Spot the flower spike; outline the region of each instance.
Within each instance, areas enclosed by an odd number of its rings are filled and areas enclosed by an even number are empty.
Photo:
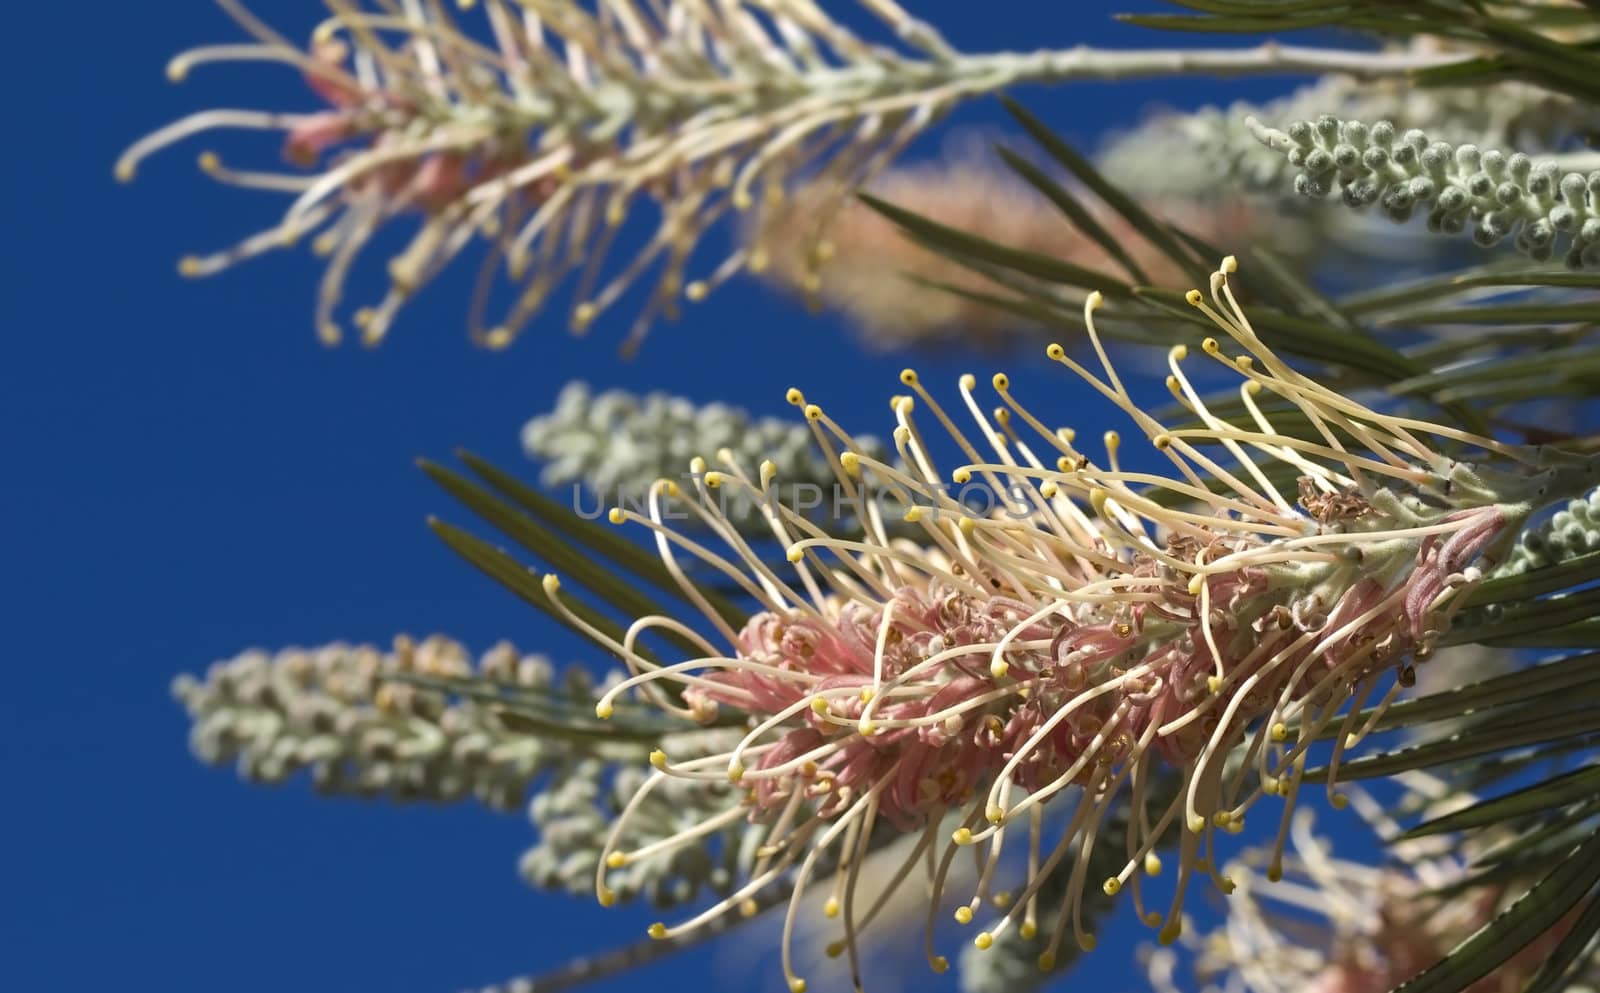
[[[814,404],[805,410],[840,479],[868,498],[894,493],[913,529],[886,534],[881,513],[859,514],[866,534],[837,538],[780,506],[764,505],[772,529],[814,591],[807,602],[775,597],[716,653],[667,667],[628,657],[634,685],[669,682],[701,719],[725,705],[751,713],[750,730],[731,752],[660,772],[735,782],[733,809],[766,828],[773,857],[747,879],[744,896],[786,874],[794,886],[786,934],[817,865],[836,860],[847,883],[836,895],[848,953],[873,914],[859,912],[849,880],[874,824],[923,834],[932,908],[938,906],[953,857],[968,847],[989,867],[1017,831],[1029,849],[1027,881],[982,923],[990,872],[983,870],[961,917],[981,924],[980,946],[1021,928],[1048,940],[1040,958],[1053,962],[1067,933],[1084,949],[1083,897],[1118,894],[1162,869],[1156,849],[1176,840],[1177,893],[1163,913],[1139,909],[1169,943],[1179,937],[1188,882],[1204,875],[1226,893],[1237,883],[1217,870],[1219,835],[1236,833],[1263,796],[1283,797],[1285,833],[1312,743],[1337,727],[1332,760],[1359,734],[1345,714],[1428,658],[1469,590],[1539,506],[1593,484],[1591,466],[1371,408],[1290,368],[1257,336],[1231,288],[1231,257],[1190,300],[1218,329],[1199,351],[1238,376],[1244,398],[1270,393],[1303,413],[1308,434],[1281,434],[1254,403],[1246,427],[1213,416],[1185,378],[1186,349],[1170,355],[1175,387],[1200,426],[1163,425],[1130,397],[1094,328],[1095,297],[1084,308],[1097,371],[1054,346],[1046,353],[1118,407],[1173,466],[1169,475],[1122,469],[1114,437],[1104,466],[1026,410],[1000,375],[992,381],[1008,414],[997,431],[963,378],[960,391],[988,451],[961,430],[910,369],[900,379],[916,396],[896,401],[898,465],[872,458]],[[952,475],[1027,497],[976,516],[946,492],[925,447],[917,413],[927,412],[971,459]],[[730,558],[681,539],[675,543],[723,572],[733,564],[764,581],[769,567],[737,540]],[[1070,881],[1055,921],[1038,922],[1037,895],[1059,867]],[[1120,832],[1123,851],[1109,876],[1086,871],[1105,832]],[[1055,841],[1039,838],[1047,805],[1070,810]],[[666,933],[680,935],[737,904],[727,901]],[[1299,478],[1294,502],[1270,482],[1286,468]],[[684,495],[716,532],[716,501]],[[1144,814],[1155,778],[1177,787]],[[721,484],[754,490],[749,471],[732,471]],[[1040,436],[1026,443],[1012,429],[1025,423]]]

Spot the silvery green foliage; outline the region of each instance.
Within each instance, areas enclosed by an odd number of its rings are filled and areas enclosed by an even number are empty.
[[[1296,170],[1293,189],[1301,195],[1320,199],[1337,189],[1347,207],[1377,206],[1395,222],[1405,222],[1420,210],[1427,212],[1429,230],[1455,235],[1473,224],[1473,238],[1479,245],[1490,246],[1512,236],[1519,251],[1541,263],[1561,249],[1570,268],[1600,266],[1600,172],[1563,174],[1555,160],[1535,161],[1526,155],[1430,140],[1420,129],[1401,132],[1388,120],[1371,124],[1324,115],[1314,121],[1298,120],[1280,132],[1252,118],[1246,122],[1259,142],[1281,153]]]
[[[1507,559],[1493,575],[1499,576],[1517,575],[1563,562],[1577,556],[1600,551],[1600,489],[1595,489],[1584,498],[1571,500],[1564,508],[1542,523],[1525,531]]]
[[[544,692],[592,707],[593,691],[589,675],[576,666],[568,669],[560,685],[545,657],[522,654],[505,642],[494,647],[474,666],[465,648],[450,639],[434,636],[418,642],[399,637],[390,652],[371,645],[338,644],[270,653],[256,650],[213,664],[201,680],[184,674],[176,679],[172,689],[192,719],[191,746],[196,756],[211,764],[236,763],[244,779],[276,785],[306,771],[321,792],[450,803],[472,797],[495,809],[516,809],[531,782],[543,771],[573,758],[571,746],[508,727],[504,718],[487,704],[394,680],[396,676],[476,677],[492,685]]]
[[[1187,113],[1167,113],[1113,139],[1099,154],[1100,168],[1126,190],[1157,196],[1212,197],[1221,185],[1252,192],[1281,192],[1295,167],[1256,140],[1244,122],[1250,117],[1276,121],[1314,119],[1328,113],[1342,119],[1394,121],[1398,127],[1425,126],[1437,137],[1451,142],[1514,146],[1555,152],[1570,142],[1573,135],[1600,125],[1600,113],[1585,103],[1528,84],[1509,82],[1493,86],[1416,88],[1403,81],[1358,81],[1343,75],[1326,75],[1276,100],[1261,104],[1237,102],[1225,108],[1209,106]]]
[[[785,497],[793,486],[807,485],[829,494],[835,480],[828,461],[815,446],[811,431],[804,421],[753,417],[745,411],[719,402],[699,405],[688,399],[659,392],[641,395],[618,389],[594,392],[586,383],[574,381],[562,389],[554,409],[527,422],[521,437],[528,456],[546,463],[540,479],[546,487],[578,483],[607,505],[643,499],[652,484],[662,478],[688,480],[692,458],[703,457],[716,469],[716,452],[727,447],[747,465],[770,459],[777,465]],[[731,496],[728,515],[743,526],[760,526],[762,520],[751,503]],[[873,444],[873,455],[882,454]]]
[[[531,885],[544,889],[558,889],[594,899],[599,856],[617,815],[653,772],[643,759],[612,766],[597,760],[579,761],[535,795],[528,810],[540,838],[520,859],[520,872]],[[738,876],[752,864],[761,833],[741,819],[711,836],[656,855],[631,860],[623,867],[606,869],[606,884],[622,902],[644,896],[658,906],[680,905],[693,899],[705,888],[724,895]],[[708,817],[735,804],[732,784],[689,780],[664,776],[628,823],[628,829],[616,846],[626,853],[702,824]],[[709,731],[673,735],[664,742],[676,755],[696,753],[695,738],[725,732]]]

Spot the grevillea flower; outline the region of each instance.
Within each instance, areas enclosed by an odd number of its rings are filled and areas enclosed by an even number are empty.
[[[1043,331],[1038,323],[956,293],[929,291],[928,283],[984,293],[995,293],[996,285],[959,263],[913,243],[889,220],[856,199],[831,208],[834,191],[802,184],[784,201],[759,209],[747,237],[764,278],[846,315],[873,347],[888,349],[959,341],[966,345],[1005,346],[1024,336],[1036,341]],[[1123,267],[1095,240],[1064,219],[1043,196],[992,161],[971,157],[896,167],[883,172],[868,185],[874,195],[928,219],[1016,249],[1031,251],[1107,273],[1123,274]],[[1144,205],[1155,214],[1200,238],[1251,237],[1260,220],[1243,200],[1213,197],[1208,202],[1168,200]],[[1140,281],[1165,286],[1182,277],[1181,269],[1116,213],[1101,208],[1095,222],[1126,247]]]
[[[437,0],[324,0],[331,13],[302,49],[250,13],[242,0],[216,0],[254,40],[192,49],[168,65],[174,81],[206,62],[276,62],[299,70],[321,106],[303,113],[214,108],[185,117],[137,141],[116,164],[116,176],[128,181],[146,156],[198,133],[234,129],[282,132],[285,156],[300,172],[236,169],[206,151],[201,168],[223,183],[294,195],[281,222],[220,253],[182,259],[180,271],[198,277],[304,238],[328,261],[317,298],[316,328],[326,343],[343,336],[336,315],[356,256],[398,218],[417,221],[415,235],[388,264],[391,286],[379,302],[352,314],[366,344],[382,340],[405,301],[476,241],[489,244],[468,315],[473,339],[492,347],[506,346],[564,284],[571,282],[570,324],[583,331],[649,273],[654,282],[624,347],[635,347],[657,317],[675,315],[681,298],[698,299],[756,261],[741,247],[694,279],[690,259],[707,229],[730,211],[780,201],[796,176],[827,195],[826,215],[957,102],[1023,82],[1188,72],[1345,71],[1365,79],[1400,74],[1441,59],[1267,45],[1255,49],[961,53],[894,0],[857,0],[900,44],[896,47],[866,41],[809,0],[481,0],[482,19],[454,19]],[[660,223],[628,260],[612,271],[607,257],[632,204],[652,204]],[[493,302],[502,269],[508,280],[509,307]]]
[[[179,55],[168,68],[175,82],[204,62],[265,60],[298,68],[323,108],[304,113],[214,109],[189,116],[138,141],[115,166],[118,178],[129,179],[148,154],[196,133],[227,128],[284,132],[283,156],[303,174],[237,170],[205,152],[201,168],[220,182],[295,195],[282,222],[222,253],[182,260],[181,272],[202,276],[319,231],[312,246],[329,260],[318,299],[316,328],[329,344],[342,337],[334,316],[354,258],[382,228],[401,216],[421,220],[413,239],[389,264],[392,287],[376,306],[354,312],[366,343],[381,341],[404,301],[479,237],[491,243],[470,314],[474,339],[491,346],[505,346],[569,275],[577,279],[570,321],[581,331],[646,272],[657,271],[656,285],[628,343],[635,345],[653,319],[741,270],[747,255],[737,250],[704,279],[688,282],[688,261],[702,233],[726,211],[781,198],[787,178],[798,169],[817,170],[841,197],[899,150],[980,77],[982,66],[951,63],[953,52],[931,28],[912,18],[893,0],[862,0],[913,52],[869,45],[810,2],[654,3],[608,0],[589,6],[570,0],[483,0],[483,25],[459,24],[440,4],[421,0],[326,0],[331,14],[303,50],[259,20],[238,0],[217,0],[255,42],[204,47]],[[604,274],[609,247],[634,200],[653,202],[661,217],[655,234],[618,272]],[[491,326],[483,317],[501,265],[516,286],[516,302]]]
[[[1508,894],[1503,885],[1481,885],[1449,898],[1438,892],[1467,882],[1473,874],[1470,861],[1440,837],[1391,842],[1397,864],[1374,866],[1335,857],[1328,840],[1314,835],[1311,814],[1301,810],[1292,817],[1290,853],[1251,850],[1225,868],[1235,885],[1225,925],[1212,933],[1185,938],[1186,949],[1159,949],[1150,955],[1146,966],[1156,993],[1386,993],[1436,963],[1505,908]],[[1503,993],[1524,989],[1572,926],[1566,919],[1529,943],[1527,947],[1464,989],[1471,993]],[[1363,817],[1390,836],[1400,833],[1371,796],[1352,790]],[[1563,989],[1580,990],[1599,978],[1591,966]],[[1196,983],[1177,982],[1180,967],[1187,965]],[[1471,797],[1457,792],[1451,802],[1465,806]]]
[[[895,398],[897,464],[871,458],[819,407],[792,390],[849,496],[892,487],[917,495],[902,516],[922,529],[921,544],[888,538],[880,502],[864,498],[865,537],[837,538],[771,500],[767,520],[793,568],[780,574],[717,510],[722,487],[763,499],[776,482],[770,462],[752,472],[726,451],[714,472],[697,462],[694,493],[663,479],[642,511],[612,510],[611,520],[645,525],[690,600],[705,601],[677,560],[684,554],[745,590],[761,609],[738,629],[705,604],[710,637],[675,617],[647,616],[613,639],[568,605],[556,576],[544,580],[553,608],[623,658],[634,674],[597,702],[603,718],[617,694],[635,687],[671,713],[707,721],[723,706],[748,715],[747,734],[726,752],[680,759],[655,751],[655,771],[613,827],[617,838],[651,790],[673,776],[741,786],[724,811],[656,846],[687,845],[739,819],[764,836],[759,860],[733,893],[685,922],[652,926],[656,938],[680,936],[740,907],[781,878],[793,885],[783,950],[788,985],[799,992],[787,935],[810,887],[828,885],[849,957],[891,891],[916,872],[931,886],[925,954],[936,971],[948,965],[932,946],[934,915],[954,858],[972,848],[984,868],[958,920],[990,915],[974,942],[983,949],[1009,928],[1043,936],[1039,963],[1052,968],[1066,934],[1088,949],[1080,908],[1086,886],[1130,893],[1142,918],[1175,940],[1189,881],[1205,875],[1226,891],[1235,885],[1218,871],[1218,835],[1237,831],[1263,796],[1285,799],[1280,847],[1313,740],[1336,728],[1331,763],[1368,729],[1356,714],[1375,693],[1385,706],[1446,629],[1486,555],[1498,556],[1528,513],[1593,475],[1588,464],[1370,408],[1289,368],[1256,335],[1229,286],[1232,258],[1189,300],[1227,337],[1203,341],[1202,352],[1238,377],[1246,427],[1215,417],[1185,375],[1186,346],[1171,349],[1169,385],[1195,424],[1166,427],[1131,399],[1095,331],[1096,295],[1084,306],[1088,338],[1103,369],[1092,372],[1055,344],[1046,353],[1127,414],[1173,469],[1167,475],[1122,469],[1114,432],[1103,464],[1075,447],[1072,431],[1051,428],[1015,399],[1003,373],[992,380],[1002,406],[986,414],[967,375],[959,390],[988,454],[966,436],[909,369],[901,378],[914,394]],[[863,901],[857,871],[880,828],[918,838],[887,886]],[[1122,868],[1105,878],[1084,878],[1109,811],[1126,804]],[[1160,869],[1157,847],[1176,845],[1177,894],[1165,909],[1146,908],[1140,882]],[[946,477],[936,466],[915,414],[926,410],[969,460]],[[976,515],[940,487],[945,479],[1014,494],[1016,506]],[[727,547],[720,551],[663,524],[663,508],[674,497]],[[700,646],[691,659],[664,666],[638,649],[652,630]],[[1026,850],[1027,880],[1014,894],[990,892],[1003,849]],[[1069,893],[1054,921],[1037,920],[1042,881],[1070,867]],[[1303,436],[1278,431],[1257,397],[1288,403],[1310,428]],[[604,872],[636,856],[611,843],[597,876],[601,902],[611,899]],[[1299,480],[1292,496],[1272,480],[1286,469]]]

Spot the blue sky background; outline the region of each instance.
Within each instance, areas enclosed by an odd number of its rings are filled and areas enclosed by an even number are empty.
[[[844,423],[887,434],[885,401],[907,356],[863,354],[833,318],[810,316],[755,282],[738,282],[653,335],[635,362],[615,357],[627,311],[581,340],[547,319],[507,354],[482,353],[465,340],[462,318],[468,272],[452,273],[415,300],[381,351],[319,347],[309,322],[318,264],[303,251],[281,252],[204,282],[180,280],[173,264],[182,253],[219,247],[265,224],[283,204],[269,195],[214,188],[194,168],[195,142],[153,160],[132,187],[114,184],[110,165],[124,145],[167,120],[203,106],[310,107],[293,74],[273,68],[202,69],[180,88],[164,82],[165,60],[189,45],[238,39],[235,29],[205,0],[168,0],[159,4],[24,3],[8,11],[6,87],[4,346],[0,367],[5,645],[0,741],[5,800],[0,819],[0,973],[11,990],[442,993],[540,968],[638,936],[649,912],[603,912],[589,902],[529,892],[514,870],[532,831],[522,816],[317,799],[306,786],[258,789],[188,756],[185,718],[166,690],[172,676],[246,649],[445,632],[480,650],[503,636],[564,661],[594,658],[442,547],[422,524],[433,511],[464,517],[412,467],[463,445],[532,475],[516,443],[520,426],[574,376],[603,387],[660,388],[783,415],[785,387],[800,385]],[[913,5],[967,50],[1160,43],[1148,34],[1108,23],[1107,11],[1154,5],[1098,0],[924,0]],[[1086,144],[1108,127],[1131,124],[1150,100],[1181,106],[1282,90],[1285,80],[1226,83],[1187,80],[1024,91],[1027,103],[1068,137]],[[1100,414],[1070,410],[1084,395],[1033,356],[1006,361],[1021,396],[1065,404],[1084,429]],[[1127,940],[1105,946],[1078,974],[1095,989],[1139,990]],[[711,953],[694,953],[601,989],[703,985]],[[257,9],[298,38],[321,11],[314,0],[272,0]],[[954,352],[914,358],[927,380],[945,382],[995,361]],[[957,115],[956,125],[1002,128],[1000,109],[989,101]],[[761,985],[726,976],[719,989],[779,989],[775,971]],[[910,157],[937,152],[935,136]]]

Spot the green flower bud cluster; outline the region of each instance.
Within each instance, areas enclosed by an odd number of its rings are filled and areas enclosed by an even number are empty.
[[[1485,248],[1512,237],[1518,250],[1536,261],[1547,261],[1560,249],[1569,268],[1600,267],[1600,172],[1563,174],[1555,160],[1535,161],[1526,155],[1430,140],[1421,130],[1400,131],[1388,120],[1369,125],[1325,115],[1313,121],[1298,120],[1282,131],[1268,127],[1251,117],[1246,123],[1259,142],[1283,154],[1287,162],[1299,170],[1293,182],[1297,194],[1320,199],[1337,189],[1346,206],[1361,207],[1376,204],[1392,221],[1403,222],[1425,210],[1430,231],[1455,235],[1473,224],[1473,239]]]
[[[545,487],[577,483],[609,504],[641,500],[659,478],[682,479],[690,473],[691,459],[703,457],[717,469],[716,454],[726,448],[750,466],[769,459],[778,466],[782,497],[795,485],[811,485],[827,493],[836,481],[829,462],[815,446],[810,428],[799,419],[756,418],[741,409],[720,403],[699,405],[688,399],[659,392],[641,395],[618,389],[595,392],[584,382],[571,382],[561,391],[554,410],[527,422],[521,437],[527,455],[546,464],[540,478]],[[763,520],[753,502],[734,498],[728,502],[728,516],[742,526],[760,526]],[[882,452],[874,444],[868,453],[881,458]]]
[[[1595,489],[1583,498],[1571,500],[1565,507],[1540,524],[1525,531],[1505,561],[1494,574],[1498,576],[1517,575],[1556,564],[1578,556],[1600,551],[1600,489]]]
[[[1281,98],[1260,105],[1239,101],[1227,107],[1207,106],[1189,113],[1165,113],[1109,142],[1097,158],[1101,169],[1127,191],[1149,195],[1212,198],[1223,181],[1249,193],[1282,191],[1295,167],[1257,142],[1243,122],[1251,116],[1264,120],[1314,120],[1325,114],[1352,120],[1391,120],[1400,128],[1425,124],[1435,136],[1458,143],[1473,142],[1481,146],[1512,145],[1555,152],[1570,143],[1572,136],[1600,126],[1600,113],[1587,104],[1525,83],[1508,82],[1493,86],[1417,88],[1404,81],[1359,81],[1344,75],[1325,75]]]
[[[401,681],[399,677],[475,677],[489,685],[567,698],[592,709],[594,693],[590,675],[578,667],[570,667],[559,685],[550,662],[541,656],[523,654],[506,642],[493,647],[474,665],[463,645],[439,635],[416,642],[401,636],[389,652],[372,645],[338,644],[270,653],[256,650],[213,664],[202,679],[183,674],[174,681],[173,691],[192,719],[191,747],[199,759],[211,764],[235,763],[244,779],[269,784],[283,783],[305,771],[320,792],[442,803],[474,798],[494,809],[516,809],[537,775],[574,757],[571,745],[514,729],[494,705]]]
[[[518,865],[521,873],[531,886],[594,898],[600,853],[617,815],[652,772],[643,759],[635,763],[612,765],[596,760],[579,761],[537,793],[529,805],[529,815],[538,832],[538,843],[524,853]],[[704,889],[723,895],[755,860],[755,848],[761,837],[741,819],[697,844],[676,846],[667,851],[633,857],[605,869],[605,884],[620,902],[645,897],[658,907],[677,906],[694,900]],[[628,853],[704,823],[707,817],[734,805],[733,785],[663,777],[639,808],[616,847]],[[675,755],[692,753],[692,736],[713,732],[690,732],[669,738]]]

